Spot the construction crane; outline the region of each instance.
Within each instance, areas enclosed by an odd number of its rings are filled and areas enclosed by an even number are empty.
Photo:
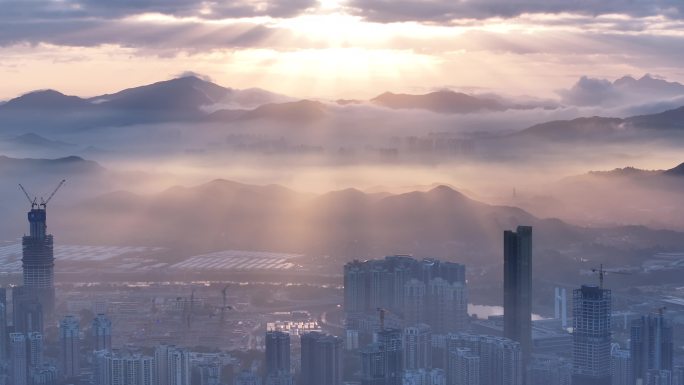
[[[229,285],[227,285],[221,290],[222,294],[222,301],[223,299],[221,310],[221,315],[220,322],[222,326],[224,324],[225,316],[225,310],[232,310],[233,308],[232,306],[228,305],[227,304],[227,291],[229,287]]]
[[[599,277],[599,286],[602,290],[603,288],[604,278],[605,274],[615,274],[626,275],[630,275],[632,274],[627,272],[613,271],[608,271],[604,269],[603,264],[602,265],[601,263],[599,268],[593,268],[592,267],[591,272],[596,273],[598,273]]]
[[[27,191],[21,183],[19,186],[22,191],[31,205],[31,208],[34,209],[39,206],[44,209],[45,209],[47,205],[57,192],[65,183],[67,179],[62,179],[57,186],[48,197],[47,199],[41,198],[40,204],[37,203],[37,197],[31,198],[31,195]]]
[[[35,197],[32,199],[30,196],[30,195],[23,186],[22,184],[19,184],[20,189],[22,190],[30,204],[32,209],[36,207],[37,205],[37,198]]]
[[[191,327],[192,316],[194,315],[194,311],[195,293],[195,288],[193,288],[191,293],[189,307],[189,311],[186,317],[187,328],[190,329]]]
[[[62,179],[57,186],[48,197],[45,201],[41,196],[41,201],[40,206],[44,208],[46,208],[47,205],[61,187],[63,186],[66,181],[66,179]]]

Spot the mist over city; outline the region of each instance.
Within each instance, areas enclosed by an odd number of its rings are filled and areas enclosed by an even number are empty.
[[[684,385],[684,3],[678,0],[609,1],[404,0],[186,1],[0,0],[0,385]]]

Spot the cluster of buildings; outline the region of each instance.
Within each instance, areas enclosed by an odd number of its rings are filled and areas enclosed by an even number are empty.
[[[420,261],[407,256],[393,256],[380,260],[348,263],[344,270],[347,349],[358,352],[361,358],[360,385],[684,385],[684,367],[674,366],[672,326],[661,311],[631,321],[628,347],[623,349],[613,341],[612,328],[613,319],[611,290],[603,288],[603,269],[596,271],[601,275],[600,285],[584,285],[572,291],[572,324],[567,323],[565,289],[556,289],[556,319],[532,321],[532,227],[520,226],[517,230],[504,232],[504,315],[482,320],[469,319],[467,313],[467,292],[464,266],[456,264],[431,260]]]
[[[603,287],[603,269],[599,269],[600,285],[584,285],[572,291],[572,324],[567,323],[565,289],[556,290],[556,320],[532,321],[532,227],[521,226],[503,235],[503,316],[480,320],[468,316],[468,294],[465,265],[431,259],[420,260],[404,255],[388,256],[381,260],[353,261],[344,266],[345,338],[323,333],[316,323],[284,326],[271,325],[266,332],[263,359],[255,360],[249,370],[235,371],[238,360],[226,353],[194,352],[176,345],[160,344],[151,349],[129,346],[114,348],[112,344],[113,322],[104,314],[97,314],[90,321],[74,315],[57,316],[55,305],[53,236],[46,233],[46,205],[34,205],[28,215],[30,231],[23,239],[23,285],[11,289],[11,313],[6,289],[0,289],[0,385],[229,385],[501,385],[684,385],[684,366],[675,366],[673,328],[662,310],[631,320],[628,343],[623,348],[613,340],[612,292]],[[296,363],[291,359],[293,334],[297,336],[300,355]],[[49,324],[59,327],[51,334]]]

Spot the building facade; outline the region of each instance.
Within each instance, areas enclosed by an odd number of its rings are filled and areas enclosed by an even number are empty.
[[[528,226],[519,226],[515,232],[509,231],[504,231],[504,337],[519,342],[523,353],[524,366],[530,359],[532,344],[532,327],[531,318],[532,310],[531,306],[532,302],[532,228]]]
[[[573,291],[573,385],[611,385],[611,291],[597,286],[585,285]]]

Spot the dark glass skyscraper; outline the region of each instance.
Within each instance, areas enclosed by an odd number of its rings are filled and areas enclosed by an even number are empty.
[[[504,337],[519,342],[521,347],[523,360],[523,368],[528,363],[531,354],[532,338],[531,306],[532,302],[532,227],[526,226],[518,226],[517,231],[504,231]]]
[[[572,381],[573,385],[611,385],[611,291],[597,286],[584,285],[579,289],[575,289],[573,293],[573,374]]]
[[[47,234],[46,217],[46,211],[45,207],[32,208],[28,215],[30,227],[29,235],[25,235],[22,240],[23,256],[22,260],[23,274],[23,283],[24,289],[35,294],[43,309],[46,314],[51,314],[55,304],[54,275],[53,236]]]

